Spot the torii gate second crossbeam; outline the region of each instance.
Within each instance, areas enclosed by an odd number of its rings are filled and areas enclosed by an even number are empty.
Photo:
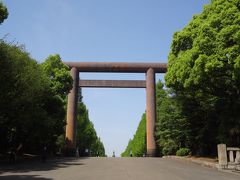
[[[146,116],[147,118],[146,123],[147,145],[146,149],[147,149],[146,155],[152,157],[156,156],[156,144],[155,140],[154,135],[156,116],[156,108],[155,85],[155,73],[165,73],[167,70],[167,64],[163,63],[137,63],[115,62],[65,62],[65,64],[71,68],[71,75],[73,79],[73,87],[68,96],[67,116],[66,137],[66,150],[69,152],[75,152],[76,148],[76,122],[77,110],[78,88],[81,87],[99,87],[122,88],[146,88]],[[146,73],[146,81],[142,80],[79,80],[79,72],[97,72],[132,73]]]

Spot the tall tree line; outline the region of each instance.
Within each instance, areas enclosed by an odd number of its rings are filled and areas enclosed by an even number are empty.
[[[159,150],[160,155],[174,154],[180,149],[188,154],[191,152],[196,155],[216,155],[216,145],[219,143],[225,143],[229,146],[240,146],[240,48],[240,0],[212,0],[210,4],[205,6],[201,14],[192,16],[194,17],[184,29],[174,34],[170,52],[168,59],[168,70],[165,77],[167,87],[163,88],[163,84],[159,82],[156,89],[157,103],[157,117],[155,137]]]
[[[230,146],[239,146],[240,144],[240,93],[240,13],[240,0],[212,0],[210,4],[204,7],[203,11],[200,15],[195,15],[188,25],[181,31],[174,34],[171,51],[169,55],[169,68],[165,78],[167,86],[172,89],[178,100],[181,106],[182,114],[187,117],[190,127],[191,132],[190,136],[191,140],[190,148],[194,154],[216,154],[216,143],[225,143]]]
[[[64,138],[66,122],[66,109],[67,95],[72,87],[72,78],[69,72],[69,68],[62,63],[60,55],[50,55],[44,62],[40,64],[29,55],[22,46],[12,44],[0,39],[0,125],[0,154],[7,153],[11,148],[18,153],[30,153],[39,154],[43,146],[47,146],[48,152],[55,153],[64,147]],[[103,144],[97,136],[93,125],[88,118],[87,109],[81,101],[78,105],[78,112],[85,117],[78,115],[78,145],[80,149],[89,148],[93,155],[105,156]],[[7,8],[0,1],[0,24],[7,18],[8,14]],[[85,143],[81,144],[83,140]]]
[[[41,146],[46,146],[53,151],[57,137],[64,132],[66,110],[65,112],[65,96],[71,88],[71,84],[72,80],[67,67],[62,63],[59,56],[50,56],[44,63],[39,64],[33,59],[29,55],[24,49],[18,46],[9,44],[1,40],[0,43],[0,80],[1,84],[0,89],[0,130],[1,136],[0,140],[1,146],[1,152],[4,152],[11,148],[17,149],[33,153],[41,151]],[[54,67],[55,63],[52,59],[56,60],[61,67]],[[47,68],[51,69],[51,72],[48,72]],[[60,84],[63,86],[56,86],[56,84]]]
[[[105,149],[103,144],[101,141],[100,137],[98,137],[95,129],[93,124],[90,120],[89,118],[88,111],[85,104],[81,101],[78,102],[77,113],[78,113],[77,118],[77,146],[79,150],[80,156],[97,156],[104,157],[105,155]]]
[[[127,146],[125,150],[121,155],[123,157],[127,157],[131,156],[140,157],[144,156],[146,152],[146,119],[146,115],[145,112],[142,116],[141,120],[139,124],[135,134],[133,138],[134,139],[130,139]]]

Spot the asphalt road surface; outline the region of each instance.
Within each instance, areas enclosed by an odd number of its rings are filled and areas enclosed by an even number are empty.
[[[179,160],[156,158],[83,158],[77,159],[70,158],[66,159],[49,160],[45,163],[37,162],[39,161],[33,162],[17,163],[16,165],[10,166],[11,165],[0,166],[0,180],[4,179],[9,180],[49,180],[53,179],[62,180],[133,180],[202,180],[240,180],[240,175],[233,174],[219,171],[215,169],[201,166],[193,163]]]

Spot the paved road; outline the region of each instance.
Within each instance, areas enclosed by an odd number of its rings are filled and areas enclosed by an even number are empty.
[[[135,180],[208,180],[240,180],[240,175],[237,175],[218,171],[215,169],[205,167],[195,164],[178,160],[155,158],[86,158],[84,159],[68,159],[50,160],[44,164],[39,162],[23,163],[18,164],[13,167],[7,166],[0,166],[0,179],[13,180],[28,180],[32,179],[39,180],[49,180],[53,179],[64,180]]]

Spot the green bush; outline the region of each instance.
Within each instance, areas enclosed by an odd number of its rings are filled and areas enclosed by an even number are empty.
[[[191,154],[191,151],[187,148],[180,148],[176,153],[177,156],[186,156]]]
[[[167,155],[175,155],[176,152],[178,147],[174,141],[172,140],[167,140],[169,141],[165,142],[162,150],[162,154],[166,156]]]

